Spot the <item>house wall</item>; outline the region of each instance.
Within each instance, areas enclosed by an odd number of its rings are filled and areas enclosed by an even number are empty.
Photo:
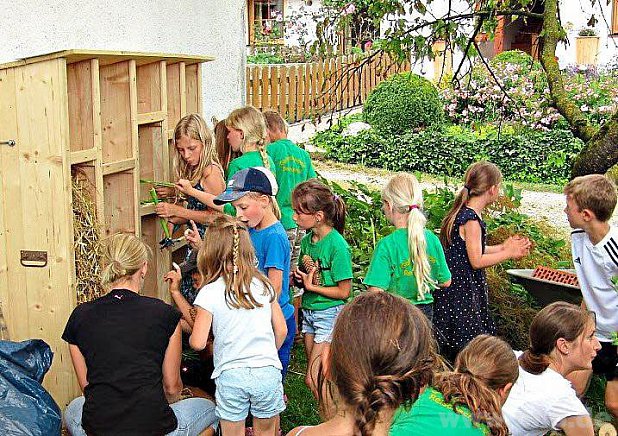
[[[576,56],[575,41],[578,32],[583,28],[587,27],[587,22],[593,13],[597,21],[595,28],[599,37],[599,43],[598,64],[603,65],[609,62],[618,55],[618,37],[614,37],[610,36],[613,0],[609,2],[603,1],[592,2],[588,1],[577,2],[562,0],[560,12],[563,26],[567,32],[569,43],[568,45],[560,44],[556,52],[561,67],[575,63]]]
[[[244,64],[245,0],[146,0],[139,2],[116,0],[85,0],[78,2],[71,0],[20,0],[3,9],[0,19],[1,63],[25,57],[74,48],[86,49],[138,51],[183,54],[208,55],[217,58],[203,65],[203,114],[208,121],[213,115],[222,118],[233,109],[243,103],[245,98],[244,81]]]

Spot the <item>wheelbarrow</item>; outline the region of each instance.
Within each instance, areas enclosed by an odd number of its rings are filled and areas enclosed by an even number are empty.
[[[565,301],[574,304],[580,304],[582,299],[581,289],[577,286],[557,282],[535,277],[533,277],[534,269],[508,269],[507,272],[512,283],[518,284],[524,287],[541,307],[546,306],[556,301]],[[562,271],[575,272],[571,269],[566,269]]]

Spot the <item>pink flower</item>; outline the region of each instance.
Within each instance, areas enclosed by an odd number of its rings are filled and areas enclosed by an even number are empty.
[[[351,14],[352,14],[355,12],[356,8],[354,4],[355,3],[348,3],[344,8],[342,12],[342,15],[345,16]]]

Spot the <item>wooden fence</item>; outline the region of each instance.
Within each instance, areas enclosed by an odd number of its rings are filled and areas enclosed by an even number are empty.
[[[332,110],[342,110],[363,104],[370,92],[382,81],[389,76],[399,71],[410,71],[410,63],[398,64],[386,55],[376,56],[369,60],[360,58],[354,55],[347,55],[315,62],[307,63],[272,65],[248,65],[246,69],[246,102],[261,110],[271,109],[277,110],[289,123],[316,117]]]

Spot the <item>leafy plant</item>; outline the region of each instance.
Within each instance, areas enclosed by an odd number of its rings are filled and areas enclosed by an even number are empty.
[[[276,54],[266,53],[255,53],[255,54],[247,56],[247,64],[280,64],[285,63],[284,59],[280,56]]]
[[[578,33],[578,36],[587,37],[597,36],[597,32],[594,28],[586,27],[581,29],[580,29]]]
[[[422,129],[433,126],[440,125],[443,121],[443,107],[437,90],[431,82],[413,73],[400,73],[393,76],[379,84],[369,95],[364,105],[364,116],[366,121],[379,131],[395,134],[415,129]]]

